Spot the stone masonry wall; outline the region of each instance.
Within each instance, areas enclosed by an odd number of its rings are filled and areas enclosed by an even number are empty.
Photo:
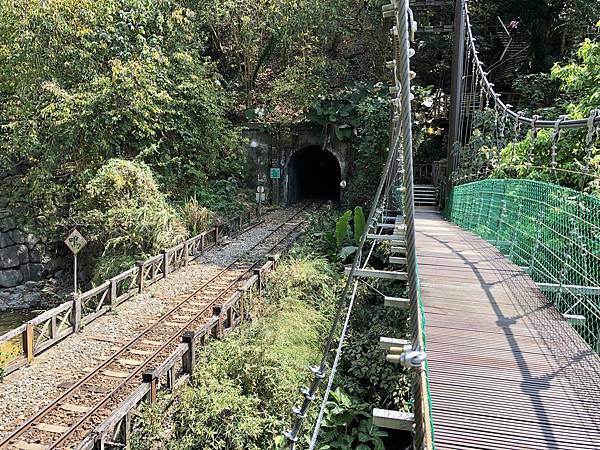
[[[33,234],[27,231],[21,222],[22,210],[18,205],[23,198],[20,181],[21,174],[18,167],[7,170],[0,171],[0,310],[36,307],[40,300],[40,287],[38,282],[42,279],[47,261],[44,257],[44,246]]]

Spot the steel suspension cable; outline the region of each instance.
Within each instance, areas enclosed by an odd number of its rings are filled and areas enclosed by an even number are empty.
[[[362,252],[370,226],[380,203],[384,187],[397,152],[399,135],[394,143],[393,147],[388,150],[388,157],[373,200],[366,224],[360,239],[347,280],[342,291],[324,347],[320,364],[316,367],[310,368],[314,375],[310,388],[302,391],[305,397],[302,406],[293,410],[296,419],[292,430],[285,432],[284,434],[287,440],[287,448],[293,450],[298,439],[298,435],[301,430],[309,408],[315,398],[315,396],[325,375],[328,355],[331,350],[335,336],[346,302],[356,269],[361,260]]]
[[[309,450],[314,450],[317,442],[319,433],[329,397],[341,355],[346,336],[349,323],[351,316],[357,293],[358,283],[358,279],[354,283],[354,287],[347,310],[336,353],[330,372],[325,392],[322,401],[318,416],[313,429],[313,432],[309,446]],[[376,245],[376,240],[372,244],[366,259],[361,268],[365,268],[367,267]],[[382,230],[380,230],[380,235]]]
[[[466,33],[466,45],[471,48],[472,56],[477,71],[481,78],[482,86],[494,101],[498,107],[502,109],[505,114],[513,119],[518,121],[531,127],[542,128],[554,128],[557,119],[537,119],[534,117],[528,117],[518,113],[513,110],[511,105],[504,103],[500,98],[500,94],[496,93],[494,89],[494,84],[489,81],[487,77],[487,72],[483,69],[483,64],[479,58],[469,14],[468,4],[468,0],[459,0],[462,4]],[[586,127],[588,123],[588,119],[566,119],[561,121],[560,128],[582,128]],[[600,115],[592,119],[595,126],[600,125]]]

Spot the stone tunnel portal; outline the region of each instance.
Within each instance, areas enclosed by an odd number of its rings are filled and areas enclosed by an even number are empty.
[[[293,203],[304,198],[319,198],[338,201],[340,196],[341,169],[337,158],[333,153],[318,146],[310,146],[301,149],[295,152],[290,159],[288,166],[288,203]]]

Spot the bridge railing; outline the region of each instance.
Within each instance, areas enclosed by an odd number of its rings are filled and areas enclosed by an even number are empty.
[[[415,184],[433,184],[433,179],[434,163],[427,162],[429,163],[414,163],[413,168],[414,176],[413,174]]]
[[[73,300],[64,303],[37,316],[26,323],[0,336],[0,368],[4,374],[10,373],[31,362],[33,358],[104,314],[129,299],[137,293],[142,293],[144,289],[187,264],[218,244],[225,236],[235,236],[258,221],[259,217],[256,210],[251,209],[191,238],[144,261],[138,261],[135,266],[91,289],[75,296]]]
[[[489,179],[453,187],[446,212],[448,217],[463,228],[470,230],[494,244],[516,264],[524,268],[555,307],[596,352],[600,352],[600,198],[553,184],[529,180],[505,179]]]

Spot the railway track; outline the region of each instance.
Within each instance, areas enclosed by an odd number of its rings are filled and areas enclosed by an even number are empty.
[[[321,207],[323,202],[311,202],[302,204],[285,212],[287,216],[264,240],[255,245],[223,268],[216,268],[183,299],[174,297],[172,301],[174,305],[166,313],[84,376],[70,386],[53,401],[23,422],[0,442],[0,449],[40,450],[45,449],[71,449],[77,446],[93,428],[111,413],[140,384],[142,373],[159,365],[176,347],[185,331],[198,329],[210,319],[215,305],[232,295],[246,279],[253,275],[253,270],[261,265],[267,255],[284,250],[306,222],[308,213]]]

